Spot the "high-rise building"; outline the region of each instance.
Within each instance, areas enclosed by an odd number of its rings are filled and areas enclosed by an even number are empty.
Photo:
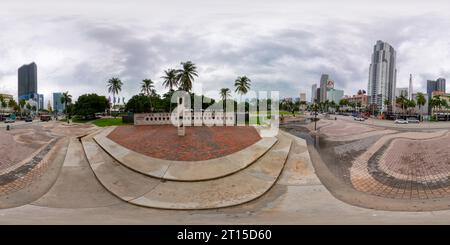
[[[27,101],[31,99],[37,102],[39,100],[37,92],[37,67],[35,63],[33,61],[33,63],[26,65],[21,66],[18,70],[18,97],[19,101],[21,100],[25,100]]]
[[[317,102],[316,99],[317,99],[316,94],[317,88],[317,84],[313,84],[312,86],[311,95],[311,103],[315,103]]]
[[[323,74],[321,75],[320,84],[320,97],[319,102],[325,102],[327,99],[327,85],[329,78],[328,74]]]
[[[396,52],[392,46],[385,42],[378,40],[374,47],[369,69],[368,90],[368,95],[370,99],[369,104],[376,105],[378,109],[390,113],[393,111],[393,105],[395,105],[395,100],[396,78],[397,74],[396,65]],[[388,105],[384,105],[386,100],[388,101]]]
[[[320,101],[320,95],[321,91],[320,88],[316,88],[316,103],[319,103]]]
[[[443,78],[439,78],[436,80],[427,80],[427,91],[428,99],[426,100],[430,101],[433,95],[433,92],[440,92],[445,93],[446,91],[446,80]],[[428,112],[431,113],[431,106],[429,103],[428,108]]]
[[[300,93],[299,101],[302,102],[306,102],[306,93]]]
[[[336,89],[332,88],[334,89],[329,89],[327,92],[327,100],[331,101],[329,102],[333,101],[337,104],[339,104],[340,100],[342,99],[344,95],[344,92],[345,91]]]
[[[63,113],[64,109],[64,104],[61,103],[61,101],[62,93],[53,93],[53,111],[56,113]]]
[[[437,91],[441,91],[445,93],[446,93],[446,79],[444,78],[438,78],[436,81],[436,89]]]
[[[44,95],[42,94],[38,94],[38,109],[41,110],[45,109],[44,104]]]

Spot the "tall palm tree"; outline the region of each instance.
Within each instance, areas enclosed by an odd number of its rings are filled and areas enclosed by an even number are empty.
[[[160,78],[162,78],[164,79],[163,84],[166,88],[169,88],[169,91],[173,91],[173,88],[177,86],[178,86],[177,74],[177,70],[173,69],[169,69],[164,71],[165,75]]]
[[[420,120],[422,120],[422,116],[421,107],[425,105],[426,104],[426,100],[425,95],[424,93],[418,92],[417,95],[417,104],[419,108],[420,116]]]
[[[25,108],[26,103],[27,102],[23,99],[19,101],[19,105],[21,116],[22,116],[23,109]]]
[[[226,102],[227,98],[231,96],[231,92],[229,88],[222,88],[220,91],[220,95],[222,100],[225,102]]]
[[[150,79],[144,79],[141,84],[141,93],[142,91],[145,95],[150,96],[152,92],[152,90],[154,87],[154,82]]]
[[[114,109],[115,101],[115,95],[116,95],[121,91],[123,83],[119,78],[115,77],[113,77],[107,81],[108,92],[113,94],[114,101],[113,102],[113,107]]]
[[[12,109],[16,112],[18,108],[17,102],[13,99],[10,99],[8,103],[8,107]]]
[[[396,98],[396,104],[401,107],[402,111],[403,114],[406,106],[407,108],[408,103],[408,100],[405,95],[401,94],[400,96]]]
[[[236,89],[235,88],[235,92],[239,93],[241,96],[247,93],[250,89],[251,81],[248,77],[244,76],[240,76],[235,80],[235,84],[234,85]]]
[[[64,112],[69,115],[66,116],[66,118],[68,122],[70,115],[68,108],[68,106],[71,102],[72,104],[72,95],[70,95],[68,91],[67,91],[63,93],[60,99],[60,101],[63,105],[64,103]]]
[[[194,80],[194,76],[198,78],[197,68],[194,63],[190,62],[192,61],[186,61],[188,62],[183,62],[181,63],[182,67],[182,69],[178,70],[177,73],[177,81],[180,86],[181,89],[189,93],[192,89],[192,85]]]

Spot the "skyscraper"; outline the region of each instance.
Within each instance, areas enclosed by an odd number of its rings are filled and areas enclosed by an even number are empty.
[[[331,101],[329,102],[333,101],[337,104],[339,104],[340,100],[344,97],[344,92],[345,91],[336,89],[332,88],[334,89],[329,89],[327,92],[327,100]]]
[[[436,80],[427,80],[427,89],[428,101],[430,101],[432,97],[433,92],[437,91],[445,93],[446,91],[446,80],[443,78],[439,78]],[[428,108],[428,112],[431,112],[431,106],[429,103]]]
[[[18,70],[18,97],[19,101],[22,100],[28,100],[32,99],[38,102],[39,98],[38,99],[37,88],[37,67],[35,63],[33,62],[32,64],[26,65],[21,66]]]
[[[313,84],[312,86],[311,97],[311,103],[315,103],[317,98],[316,95],[317,88],[317,84]]]
[[[45,109],[44,106],[44,95],[42,94],[38,94],[38,109],[41,110]]]
[[[374,48],[369,69],[368,90],[368,94],[370,97],[369,104],[375,104],[379,110],[386,111],[391,113],[395,104],[396,74],[397,76],[396,63],[396,52],[392,46],[385,42],[378,40],[374,47]],[[388,106],[384,105],[387,100]]]
[[[444,78],[438,78],[436,81],[436,88],[438,91],[442,91],[442,92],[446,93],[446,79]]]
[[[53,93],[53,111],[55,111],[57,113],[63,113],[64,109],[64,104],[61,103],[61,101],[62,93]]]
[[[327,99],[327,83],[329,78],[328,74],[323,74],[321,75],[320,84],[320,100],[317,102],[325,102]]]

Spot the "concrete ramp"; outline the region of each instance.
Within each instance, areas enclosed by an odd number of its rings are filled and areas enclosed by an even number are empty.
[[[117,204],[123,202],[109,192],[98,182],[93,173],[86,158],[80,141],[76,138],[71,138],[65,159],[62,168],[61,172],[56,182],[48,192],[32,204],[40,206],[59,208],[87,208],[108,206]]]

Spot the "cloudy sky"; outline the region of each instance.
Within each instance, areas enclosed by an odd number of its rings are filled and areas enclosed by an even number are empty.
[[[49,100],[51,92],[68,90],[75,98],[84,93],[93,92],[107,96],[106,83],[109,77],[118,76],[125,82],[121,96],[128,98],[139,92],[139,82],[146,77],[156,81],[156,87],[160,93],[167,91],[162,87],[160,78],[165,69],[178,67],[181,61],[191,60],[198,66],[199,76],[196,80],[206,90],[216,91],[224,87],[232,88],[236,76],[245,75],[251,78],[253,90],[279,90],[282,97],[298,97],[299,92],[306,92],[309,99],[312,84],[317,83],[322,73],[328,73],[335,82],[335,88],[345,89],[345,94],[353,94],[359,89],[366,89],[370,56],[376,40],[388,41],[397,51],[398,87],[407,87],[410,72],[414,75],[415,89],[425,91],[426,80],[441,77],[450,78],[450,4],[445,1],[359,1],[329,1],[229,0],[150,1],[86,0],[71,1],[65,0],[1,0],[0,5],[0,92],[6,92],[17,96],[17,67],[33,61],[38,65],[38,90]]]

